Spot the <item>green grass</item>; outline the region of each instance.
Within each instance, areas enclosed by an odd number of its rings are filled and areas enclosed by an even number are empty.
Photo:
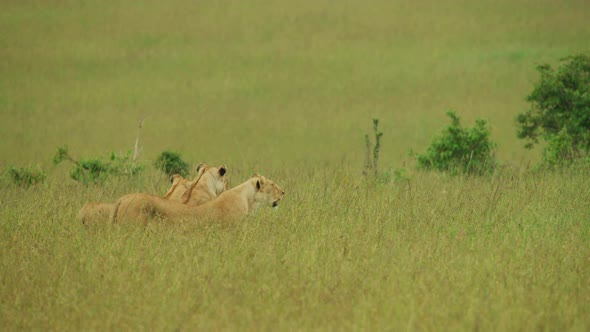
[[[534,172],[527,167],[539,160],[540,150],[527,151],[516,137],[515,116],[528,108],[525,99],[537,77],[535,65],[590,50],[590,13],[585,1],[401,1],[347,2],[315,1],[173,1],[62,1],[4,1],[0,13],[0,283],[0,328],[6,330],[154,329],[159,330],[590,330],[590,291],[590,182],[588,169],[572,169],[561,172]],[[150,165],[159,153],[167,149],[178,151],[191,163],[227,164],[234,186],[256,171],[280,184],[287,192],[279,210],[263,209],[238,225],[96,225],[86,228],[75,221],[76,213],[86,201],[110,201],[135,190],[163,194],[169,182]],[[500,162],[518,166],[485,178],[462,178],[414,171],[409,149],[422,152],[446,123],[447,109],[454,109],[469,127],[477,117],[489,119]],[[148,166],[142,177],[114,178],[102,185],[85,187],[68,178],[70,164],[50,165],[57,146],[67,144],[75,158],[89,158],[132,149],[139,121],[145,116],[141,161]],[[380,169],[407,167],[409,180],[373,185],[360,178],[364,163],[364,136],[377,116],[382,132]],[[38,164],[47,171],[47,184],[25,189],[11,185],[4,169]]]

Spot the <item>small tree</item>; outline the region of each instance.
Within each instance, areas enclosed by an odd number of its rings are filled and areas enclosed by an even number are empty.
[[[422,155],[416,154],[418,168],[429,170],[448,171],[454,174],[461,173],[479,175],[485,174],[493,171],[497,163],[494,156],[495,144],[489,140],[490,132],[486,121],[481,119],[476,120],[474,128],[463,128],[460,124],[460,119],[454,112],[450,111],[446,113],[451,119],[451,125],[446,128],[440,136],[434,138],[426,153]]]
[[[518,126],[518,138],[527,140],[526,147],[531,148],[539,142],[539,136],[548,143],[544,150],[544,161],[551,166],[570,163],[575,160],[588,156],[590,152],[590,55],[577,55],[562,59],[563,63],[556,71],[546,64],[538,66],[537,70],[540,74],[540,80],[526,100],[532,104],[527,112],[519,114],[517,118]]]
[[[189,169],[189,164],[182,160],[180,154],[175,152],[169,151],[163,151],[158,157],[154,163],[155,167],[159,169],[163,172],[168,175],[179,174],[183,176],[187,176]]]
[[[112,152],[106,162],[96,158],[81,160],[76,160],[70,155],[66,146],[63,147],[59,147],[53,159],[53,163],[57,165],[65,160],[72,162],[76,166],[70,171],[70,176],[75,180],[86,184],[103,182],[109,175],[124,176],[132,176],[140,173],[145,167],[131,160],[131,151],[121,156]]]

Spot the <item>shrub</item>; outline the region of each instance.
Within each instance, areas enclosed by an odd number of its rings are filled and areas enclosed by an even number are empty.
[[[101,161],[97,159],[91,159],[89,160],[80,160],[72,170],[71,169],[70,176],[75,180],[86,184],[91,183],[96,183],[103,182],[107,178],[110,171],[108,164]]]
[[[573,161],[588,157],[590,150],[590,56],[584,55],[577,55],[562,59],[562,64],[556,71],[546,64],[538,66],[537,69],[540,74],[540,80],[526,100],[532,104],[527,112],[519,114],[517,118],[518,126],[518,138],[527,140],[526,147],[531,148],[539,142],[540,136],[547,144],[544,150],[543,159],[546,164],[550,166],[569,164]]]
[[[15,184],[23,187],[27,187],[41,183],[43,183],[46,177],[46,173],[42,170],[38,168],[39,169],[25,168],[17,168],[11,167],[8,169],[8,173],[12,179]]]
[[[497,163],[494,156],[495,144],[489,140],[490,133],[487,122],[481,119],[476,120],[474,128],[463,128],[460,124],[460,119],[454,112],[450,111],[446,113],[451,119],[451,125],[444,129],[441,135],[434,138],[426,153],[422,155],[416,155],[418,168],[429,170],[447,171],[453,174],[461,173],[466,174],[481,175],[493,171]]]
[[[130,151],[123,155],[118,155],[112,152],[106,162],[96,158],[81,160],[76,160],[70,156],[67,147],[59,147],[53,159],[54,164],[58,164],[65,160],[72,162],[75,166],[70,173],[71,178],[85,184],[102,182],[107,179],[109,175],[122,176],[132,176],[140,173],[145,167],[131,160],[131,153]]]
[[[180,154],[175,152],[169,151],[163,151],[158,157],[154,163],[155,167],[170,176],[174,174],[179,174],[183,176],[187,176],[189,169],[189,164],[182,160]]]

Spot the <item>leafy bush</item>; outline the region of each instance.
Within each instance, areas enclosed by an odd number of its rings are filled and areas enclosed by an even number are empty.
[[[486,121],[481,119],[476,120],[474,128],[463,128],[460,124],[460,119],[454,112],[450,111],[446,113],[451,119],[451,125],[444,129],[441,135],[434,138],[426,153],[422,155],[416,155],[418,164],[418,168],[430,170],[447,171],[453,174],[467,174],[480,175],[491,172],[495,169],[497,162],[494,157],[495,145],[489,138],[490,132]]]
[[[154,163],[155,167],[163,172],[168,175],[179,174],[183,176],[188,175],[189,168],[189,164],[182,160],[180,154],[175,152],[169,151],[163,151],[158,157]]]
[[[11,167],[8,169],[8,173],[12,179],[14,183],[18,185],[23,187],[27,187],[41,183],[43,183],[46,177],[46,173],[42,170],[38,168],[39,169],[25,168],[17,168]]]
[[[132,176],[140,173],[145,167],[131,160],[131,153],[130,151],[123,155],[118,155],[112,152],[107,161],[102,161],[96,158],[83,160],[76,160],[70,156],[67,147],[59,147],[53,159],[54,164],[58,164],[65,160],[71,161],[76,166],[70,171],[70,176],[75,180],[86,184],[103,182],[109,175],[122,176]]]
[[[88,160],[80,160],[72,170],[71,169],[70,176],[75,180],[86,184],[91,183],[96,183],[103,182],[108,176],[110,172],[110,168],[108,163],[105,163],[97,159],[92,159]]]
[[[531,108],[527,112],[519,114],[517,118],[518,126],[518,137],[527,140],[526,147],[531,148],[539,142],[539,136],[547,143],[544,152],[544,162],[550,166],[569,164],[573,161],[588,157],[590,150],[590,56],[584,55],[578,55],[562,59],[563,63],[556,71],[546,64],[536,67],[540,74],[540,79],[527,99],[531,104]]]

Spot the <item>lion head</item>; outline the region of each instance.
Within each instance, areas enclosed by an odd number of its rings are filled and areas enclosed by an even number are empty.
[[[167,199],[178,200],[186,190],[188,185],[190,182],[189,180],[184,178],[179,174],[175,174],[170,177],[171,184],[170,188],[164,196]]]
[[[258,174],[254,174],[253,179],[255,183],[256,188],[255,201],[263,204],[265,203],[270,205],[274,208],[278,207],[278,203],[283,197],[285,193],[279,186],[272,181]]]
[[[183,203],[188,203],[192,205],[200,205],[213,199],[228,189],[228,184],[225,175],[227,172],[227,167],[224,165],[218,167],[210,166],[201,163],[197,167],[197,177],[187,185],[183,193],[178,193],[179,201]]]
[[[227,167],[224,165],[218,167],[210,166],[202,163],[197,166],[197,176],[192,180],[184,179],[181,175],[176,174],[171,177],[171,181],[172,185],[170,189],[163,198],[184,203],[189,203],[193,205],[200,205],[214,198],[228,189],[228,185],[226,177]]]
[[[197,166],[197,173],[203,173],[200,180],[212,185],[210,186],[215,189],[216,196],[227,190],[229,186],[225,175],[227,172],[227,168],[224,164],[218,167],[210,166],[202,163]]]

